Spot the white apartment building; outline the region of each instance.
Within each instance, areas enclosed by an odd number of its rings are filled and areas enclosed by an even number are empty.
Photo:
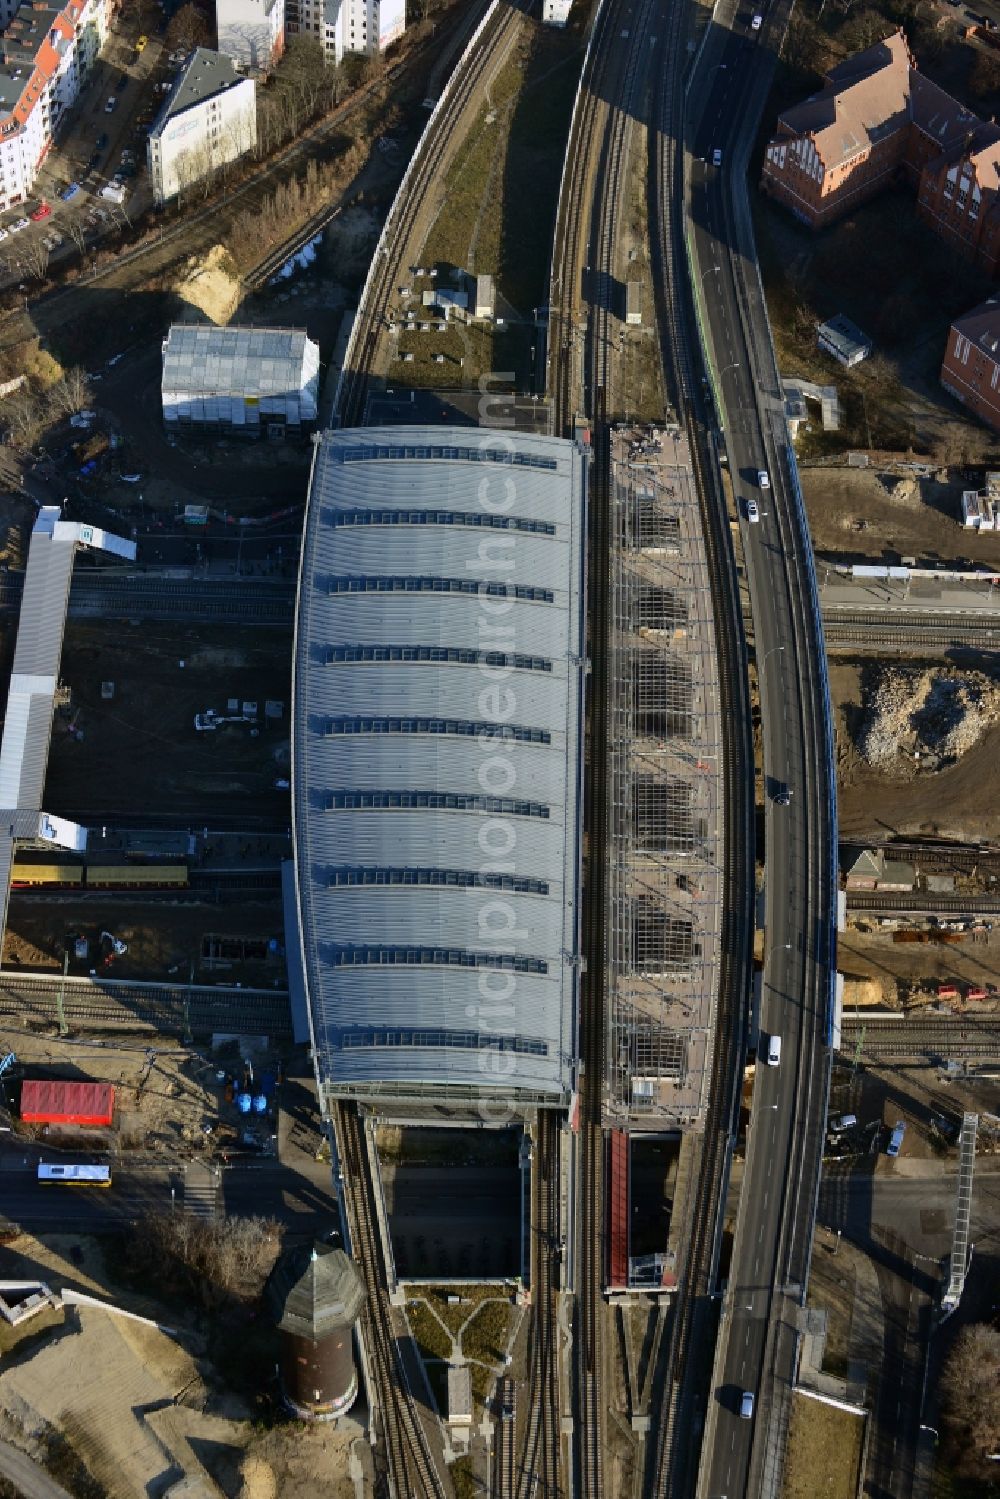
[[[160,204],[253,148],[256,143],[256,90],[254,80],[239,75],[232,58],[198,47],[182,68],[150,132],[147,149],[150,179],[156,201]]]
[[[51,146],[67,108],[73,103],[109,31],[112,0],[67,0],[63,5],[37,1],[19,5],[10,0],[0,1],[0,212],[29,197],[40,165]]]
[[[284,0],[216,0],[216,23],[219,52],[231,58],[242,72],[267,74],[275,66],[284,49],[285,13]]]
[[[327,59],[339,63],[347,53],[374,55],[383,51],[405,31],[405,0],[286,0],[286,29],[289,35],[296,34],[311,36],[322,43]]]

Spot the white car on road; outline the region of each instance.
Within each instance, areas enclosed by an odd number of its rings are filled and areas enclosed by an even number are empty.
[[[758,523],[760,518],[760,512],[758,504],[756,500],[752,498],[748,498],[746,505],[747,517],[749,522],[754,523]]]
[[[765,470],[760,470],[758,473],[758,482],[760,489],[765,491],[770,488],[769,473]]]

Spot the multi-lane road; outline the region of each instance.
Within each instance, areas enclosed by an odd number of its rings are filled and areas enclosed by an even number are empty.
[[[747,159],[773,72],[769,38],[778,39],[785,20],[774,10],[754,33],[750,15],[726,0],[718,8],[689,87],[688,233],[704,342],[711,366],[716,419],[740,511],[761,699],[765,793],[766,947],[760,1013],[756,1017],[762,1063],[772,1036],[781,1037],[780,1064],[758,1066],[744,1178],[730,1276],[723,1311],[700,1479],[701,1493],[728,1496],[775,1492],[780,1474],[796,1345],[796,1312],[805,1297],[828,1083],[835,903],[835,789],[824,651],[809,538],[784,419],[783,403],[755,261],[747,198]],[[740,1415],[745,1391],[753,1395],[752,1416]]]

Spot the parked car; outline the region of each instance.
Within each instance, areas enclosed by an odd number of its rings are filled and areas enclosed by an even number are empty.
[[[125,90],[129,82],[129,78],[127,74],[122,74],[117,81],[116,91],[119,95]]]
[[[52,212],[52,207],[46,200],[42,199],[30,213],[30,219],[34,222],[39,222],[50,216]]]
[[[70,201],[78,195],[80,191],[80,184],[75,181],[68,184],[60,193],[60,197],[62,201]]]
[[[29,227],[29,218],[23,217],[9,225],[9,233],[17,233]]]
[[[761,13],[754,13],[752,17],[751,26],[752,31],[756,32],[761,29],[763,18]]]
[[[105,113],[110,114],[114,112],[117,107],[117,98],[114,96],[109,96],[105,105]]]
[[[103,154],[99,151],[95,151],[89,159],[87,166],[89,171],[96,171],[100,164]]]
[[[148,37],[144,34],[138,37],[135,46],[135,50],[137,54],[141,54],[145,49],[148,44]]]
[[[9,231],[1,226],[0,229],[0,243],[7,238]]]

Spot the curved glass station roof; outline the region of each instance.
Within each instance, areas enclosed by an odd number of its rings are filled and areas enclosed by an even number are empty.
[[[317,442],[302,553],[295,655],[293,769],[297,891],[306,988],[321,1077],[330,1095],[499,1096],[557,1103],[568,1095],[576,1036],[581,777],[582,569],[587,457],[576,444],[560,439],[477,429],[413,427],[328,431]]]

